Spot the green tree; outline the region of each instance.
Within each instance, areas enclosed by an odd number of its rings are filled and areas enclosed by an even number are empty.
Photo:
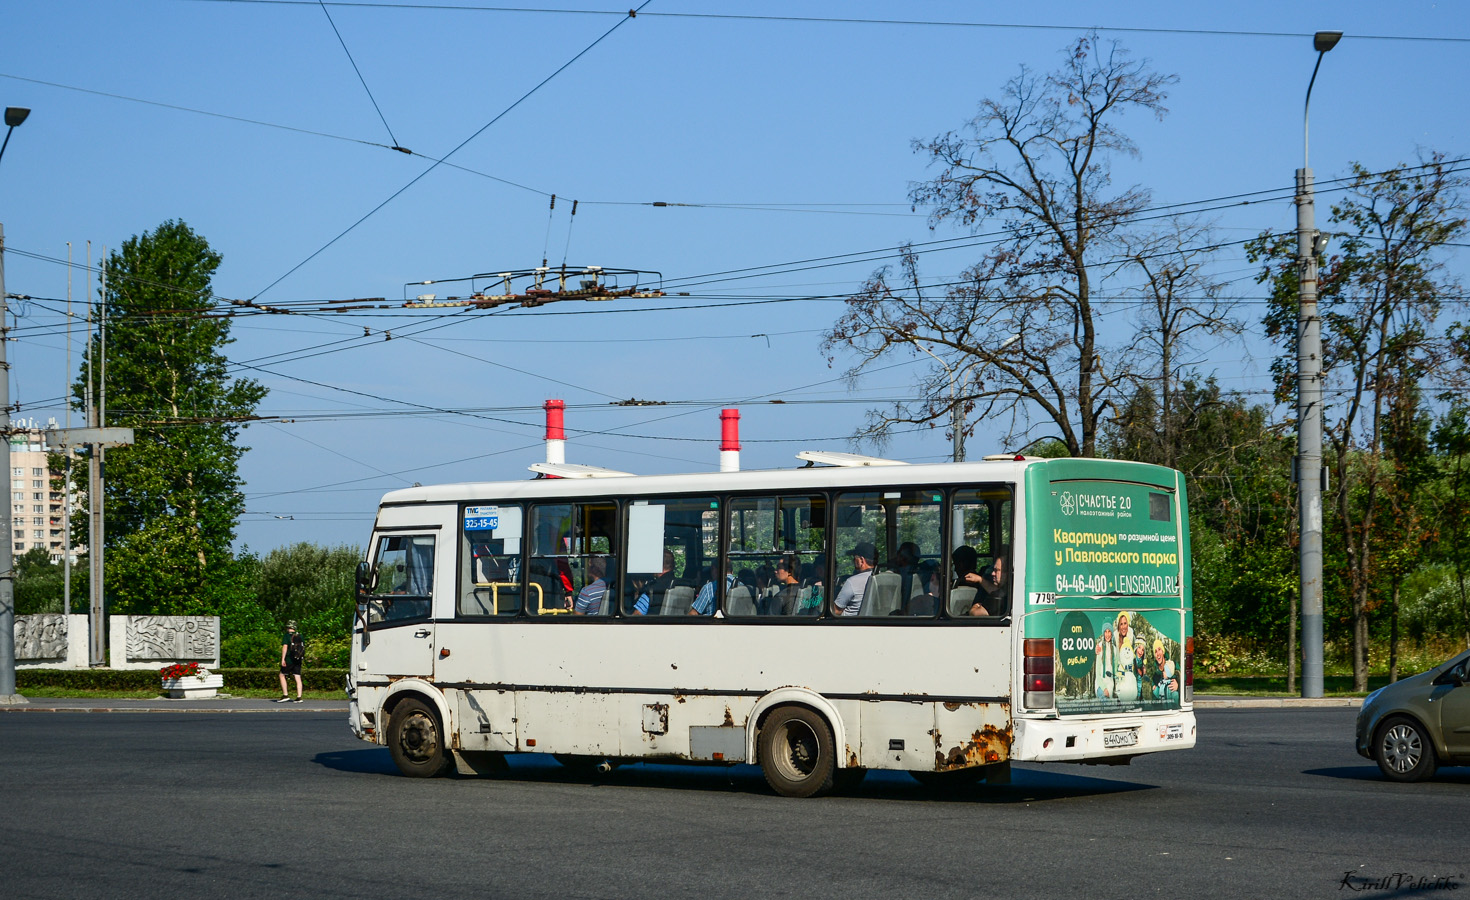
[[[1172,464],[1185,474],[1190,504],[1197,631],[1209,637],[1229,635],[1276,647],[1286,647],[1296,573],[1293,496],[1287,476],[1292,451],[1290,443],[1270,421],[1266,406],[1248,403],[1244,397],[1224,394],[1213,379],[1183,378],[1165,409],[1148,384],[1139,388],[1122,407],[1104,435],[1103,450],[1109,456],[1159,464]]]
[[[222,257],[183,222],[167,221],[151,232],[131,238],[109,257],[105,295],[106,345],[104,361],[100,333],[86,353],[83,373],[73,388],[74,402],[81,408],[90,379],[92,396],[101,399],[105,363],[107,425],[134,427],[135,444],[106,451],[107,595],[113,613],[210,613],[241,586],[230,547],[244,503],[237,463],[246,448],[238,444],[240,422],[250,417],[267,390],[252,380],[229,378],[223,348],[230,343],[228,319],[215,316],[211,282]]]
[[[1462,401],[1456,401],[1445,411],[1433,433],[1433,440],[1438,451],[1445,494],[1440,510],[1439,530],[1442,540],[1439,548],[1441,555],[1448,557],[1452,574],[1454,602],[1443,605],[1455,607],[1460,632],[1466,648],[1470,650],[1470,407]]]
[[[254,583],[254,592],[258,605],[265,610],[281,625],[295,619],[307,644],[307,665],[346,666],[349,657],[352,618],[355,610],[355,571],[362,554],[360,548],[349,546],[326,547],[306,542],[272,550],[259,560]]]
[[[14,592],[16,613],[20,615],[43,613],[65,613],[64,568],[60,563],[52,563],[45,548],[36,547],[14,558],[15,584]],[[87,603],[87,561],[84,555],[72,567],[72,612],[84,611]]]
[[[1333,504],[1343,565],[1342,574],[1350,609],[1355,690],[1366,690],[1371,615],[1390,598],[1383,587],[1402,577],[1402,567],[1381,570],[1382,553],[1393,553],[1393,542],[1385,543],[1385,533],[1407,520],[1393,515],[1395,496],[1412,496],[1412,485],[1397,483],[1414,472],[1397,464],[1391,437],[1419,420],[1418,399],[1421,381],[1444,371],[1450,345],[1437,320],[1443,298],[1459,288],[1444,272],[1440,250],[1464,232],[1463,176],[1438,153],[1420,165],[1374,174],[1355,164],[1349,195],[1333,207],[1328,226],[1342,246],[1321,273],[1324,396],[1323,421],[1327,465],[1334,480],[1325,502]],[[1252,258],[1266,262],[1258,280],[1273,287],[1266,329],[1286,345],[1273,365],[1284,400],[1296,362],[1296,319],[1298,303],[1295,254],[1289,242],[1267,233],[1251,244]]]

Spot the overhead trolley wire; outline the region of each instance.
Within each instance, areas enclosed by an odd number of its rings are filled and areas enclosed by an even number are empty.
[[[531,96],[600,43],[649,4],[653,0],[645,0],[642,5],[624,14],[617,23],[548,75],[499,113],[445,154],[444,159],[451,157]],[[435,162],[341,232],[253,296],[252,301],[265,293],[344,237],[439,166],[441,162]]]
[[[393,143],[392,149],[407,152],[406,148],[401,147],[364,77],[356,63],[350,50],[346,44],[329,11],[325,2],[321,2],[320,6],[366,93],[385,127]]]
[[[6,73],[0,73],[0,77],[66,90],[148,105],[271,128],[392,150],[397,148],[377,142],[239,116],[157,101],[139,98],[98,90]]]
[[[1220,29],[1042,24],[962,21],[725,13],[654,12],[643,15],[663,18],[805,23],[810,24],[842,24],[1019,30],[1154,34],[1262,38],[1310,38],[1312,33]],[[605,10],[396,2],[363,2],[351,0],[326,0],[328,6],[458,12],[486,12],[601,16],[626,15],[620,11]],[[1470,38],[1403,35],[1352,34],[1353,40],[1470,43]],[[316,5],[317,0],[191,0],[197,2],[246,4],[269,6]]]

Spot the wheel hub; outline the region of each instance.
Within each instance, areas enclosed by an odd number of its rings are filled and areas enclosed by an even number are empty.
[[[1384,740],[1384,752],[1388,762],[1399,773],[1407,772],[1417,766],[1422,754],[1422,748],[1417,733],[1401,724],[1390,730]]]
[[[405,722],[401,733],[400,746],[406,756],[414,761],[421,762],[430,758],[437,749],[437,735],[433,722],[421,714],[416,714]]]

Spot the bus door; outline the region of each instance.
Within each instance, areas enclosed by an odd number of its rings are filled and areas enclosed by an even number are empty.
[[[362,598],[365,627],[359,652],[357,677],[372,676],[432,676],[434,659],[434,630],[431,617],[436,579],[437,532],[377,534],[370,563],[371,577]]]

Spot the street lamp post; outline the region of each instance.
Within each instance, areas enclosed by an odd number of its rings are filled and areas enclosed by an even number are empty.
[[[1298,349],[1298,441],[1297,474],[1300,522],[1300,586],[1303,668],[1301,695],[1305,698],[1323,697],[1323,684],[1322,495],[1324,488],[1322,450],[1322,357],[1321,324],[1317,303],[1319,236],[1315,228],[1313,177],[1309,164],[1308,123],[1311,91],[1323,57],[1342,38],[1342,32],[1318,31],[1313,38],[1318,57],[1308,86],[1304,108],[1304,166],[1296,171],[1296,191],[1299,286]]]
[[[0,223],[0,404],[3,420],[0,424],[0,705],[19,705],[27,702],[16,691],[14,628],[14,582],[12,536],[11,476],[9,433],[9,368],[6,360],[5,341],[7,312],[4,279],[4,226]],[[30,109],[11,107],[5,109],[4,118],[7,130],[4,142],[0,144],[0,159],[8,145],[11,131],[25,121]]]

